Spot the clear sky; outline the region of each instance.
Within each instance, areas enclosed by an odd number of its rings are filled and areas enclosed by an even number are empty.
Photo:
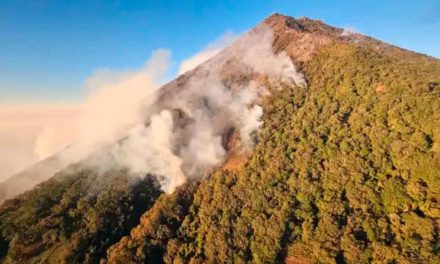
[[[45,101],[79,101],[83,95],[84,82],[96,69],[107,68],[116,70],[140,68],[152,51],[158,48],[165,48],[172,51],[173,71],[177,71],[180,62],[201,50],[209,43],[228,31],[241,32],[251,28],[273,12],[277,12],[296,17],[306,16],[311,18],[320,19],[332,25],[351,28],[363,33],[408,49],[440,57],[440,0],[424,0],[412,1],[408,0],[330,1],[297,0],[287,1],[270,0],[186,1],[182,0],[156,1],[98,1],[90,0],[86,1],[12,0],[0,0],[0,103],[23,103]]]

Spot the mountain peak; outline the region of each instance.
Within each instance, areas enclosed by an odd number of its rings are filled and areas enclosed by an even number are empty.
[[[344,30],[330,26],[321,21],[311,19],[304,17],[300,18],[296,18],[276,13],[268,17],[256,27],[252,31],[257,31],[268,26],[272,29],[274,36],[274,41],[273,45],[275,53],[284,50],[295,63],[309,61],[313,54],[318,48],[337,40]]]
[[[320,34],[329,36],[338,37],[344,32],[344,29],[331,26],[320,20],[312,19],[307,17],[303,17],[297,18],[280,14],[278,13],[274,13],[261,22],[260,25],[264,24],[270,26],[274,31],[282,30],[295,31],[298,33],[309,33]]]
[[[395,47],[377,40],[308,18],[295,18],[274,13],[220,53],[157,90],[151,104],[144,105],[142,123],[115,144],[104,148],[85,160],[60,171],[52,178],[0,206],[0,262],[23,263],[51,262],[86,263],[316,263],[440,263],[438,252],[439,187],[440,141],[440,61]],[[26,182],[42,172],[43,168],[57,162],[55,158],[28,170],[20,178]],[[12,179],[0,186],[8,196],[14,184],[25,186],[20,180]],[[46,179],[52,175],[43,170]]]

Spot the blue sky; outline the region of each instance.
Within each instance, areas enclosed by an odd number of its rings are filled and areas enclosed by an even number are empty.
[[[105,68],[116,70],[140,68],[154,49],[165,48],[172,51],[173,65],[172,71],[177,71],[180,62],[194,54],[227,31],[242,32],[251,28],[273,12],[277,12],[296,17],[305,16],[322,20],[332,25],[353,28],[360,32],[400,46],[440,58],[440,0],[364,1],[320,1],[306,0],[279,1],[275,0],[181,1],[49,1],[39,0],[17,1],[0,0],[0,103],[19,103],[57,101],[79,101],[84,93],[84,82],[96,69]]]

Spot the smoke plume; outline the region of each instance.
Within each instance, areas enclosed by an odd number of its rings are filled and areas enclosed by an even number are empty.
[[[142,116],[144,120],[117,143],[97,154],[93,160],[98,160],[98,166],[123,167],[129,169],[132,174],[141,177],[147,174],[157,176],[164,191],[171,192],[186,180],[203,176],[224,161],[228,151],[224,143],[231,130],[239,134],[241,149],[250,149],[253,145],[253,134],[261,125],[261,117],[263,110],[260,105],[262,96],[268,93],[268,88],[248,76],[264,76],[294,85],[306,86],[303,76],[297,72],[289,57],[283,52],[274,55],[272,46],[273,40],[272,31],[268,28],[260,28],[259,30],[247,34],[218,55],[192,72],[182,87],[167,86],[154,92],[150,97],[156,98],[142,104]],[[240,78],[238,81],[230,81],[234,76]]]
[[[175,188],[190,179],[202,177],[224,162],[228,154],[228,143],[232,133],[240,139],[237,147],[243,151],[250,151],[255,141],[255,131],[262,125],[261,118],[263,111],[261,104],[263,97],[269,93],[267,83],[306,86],[304,78],[296,69],[290,58],[283,52],[273,53],[273,35],[270,27],[260,26],[237,40],[231,45],[193,70],[173,82],[159,88],[170,63],[170,52],[165,50],[156,51],[140,71],[117,73],[102,69],[89,79],[90,95],[80,107],[80,115],[71,122],[69,139],[56,134],[62,131],[58,127],[48,128],[38,138],[35,151],[43,158],[55,150],[54,146],[65,147],[50,159],[49,170],[40,163],[42,175],[34,181],[42,181],[57,171],[79,161],[83,166],[94,167],[101,172],[117,168],[126,168],[135,179],[149,175],[157,177],[164,191],[173,192]],[[269,82],[261,82],[259,77],[266,78]]]
[[[198,53],[183,61],[180,65],[178,74],[182,74],[193,69],[207,60],[215,56],[222,50],[228,46],[237,39],[238,36],[232,32],[227,32],[211,43],[207,45],[205,49]]]
[[[166,50],[156,50],[140,70],[117,72],[103,69],[96,72],[87,80],[88,95],[83,102],[71,105],[41,104],[34,106],[24,106],[4,107],[0,108],[0,164],[2,168],[0,175],[0,200],[14,196],[53,176],[55,173],[73,163],[79,162],[105,146],[113,143],[127,134],[130,129],[143,121],[140,109],[142,105],[154,99],[156,89],[160,86],[169,67],[171,54]]]

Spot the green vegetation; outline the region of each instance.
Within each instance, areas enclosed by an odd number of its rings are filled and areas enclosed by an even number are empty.
[[[163,195],[157,200],[152,208],[141,217],[140,225],[132,230],[130,236],[123,237],[120,242],[113,246],[108,251],[108,261],[112,263],[161,263],[164,255],[167,249],[167,244],[169,240],[177,237],[179,228],[184,218],[188,214],[188,210],[192,202],[194,192],[197,187],[196,183],[183,185],[179,188],[171,195]]]
[[[321,263],[439,263],[439,230],[440,207],[438,202],[440,181],[440,61],[391,48],[384,52],[369,47],[337,44],[324,49],[312,60],[302,66],[310,83],[307,89],[286,87],[282,91],[274,90],[265,103],[264,126],[259,135],[259,141],[247,164],[235,172],[218,171],[198,187],[188,214],[183,220],[177,237],[170,236],[165,252],[163,240],[160,246],[164,261],[171,263],[263,263],[282,262],[287,255],[301,261]],[[135,246],[137,254],[147,256],[156,246],[150,246],[157,238],[146,235],[142,246]],[[110,261],[117,259],[119,249],[122,253],[133,237],[113,248]],[[153,226],[155,233],[167,225]],[[142,258],[132,263],[148,262],[148,258]]]
[[[300,65],[307,78],[308,88],[288,87],[273,90],[264,103],[264,125],[258,135],[258,143],[245,164],[235,171],[218,170],[207,179],[183,186],[171,195],[160,194],[154,182],[147,180],[131,185],[122,172],[106,175],[106,182],[97,192],[90,188],[99,178],[91,171],[76,171],[45,183],[39,187],[3,205],[0,214],[1,226],[0,251],[5,262],[57,262],[63,260],[69,263],[96,262],[105,257],[108,263],[264,263],[283,262],[286,257],[307,263],[440,263],[440,61],[390,47],[378,49],[369,42],[355,45],[336,43],[322,48],[312,60]]]
[[[107,248],[129,232],[131,228],[138,224],[140,215],[148,209],[160,192],[155,182],[148,178],[142,181],[135,183],[125,176],[127,173],[123,171],[108,172],[104,175],[99,175],[93,171],[73,167],[18,197],[3,204],[0,210],[1,254],[4,263],[96,263],[104,257]]]

